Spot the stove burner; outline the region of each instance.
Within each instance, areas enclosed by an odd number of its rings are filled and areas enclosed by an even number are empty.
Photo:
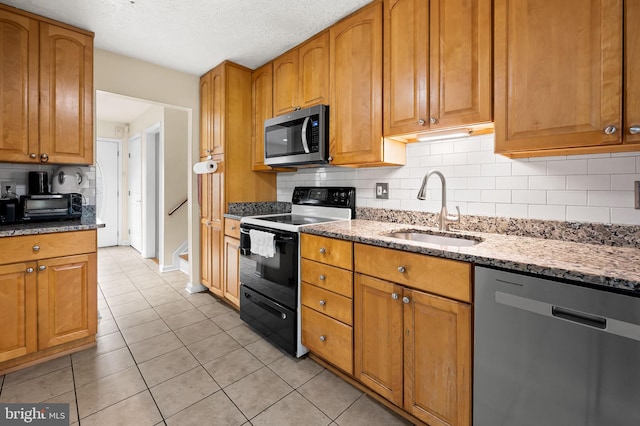
[[[319,217],[315,216],[307,216],[292,214],[288,214],[284,215],[280,215],[272,216],[260,217],[260,220],[289,224],[294,225],[299,225],[314,224],[333,221],[337,219]]]

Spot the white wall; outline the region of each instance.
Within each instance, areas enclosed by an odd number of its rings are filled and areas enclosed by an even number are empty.
[[[121,55],[99,49],[94,49],[94,85],[95,89],[151,101],[185,109],[189,117],[189,124],[186,149],[189,165],[198,160],[199,123],[199,76],[191,75]],[[189,250],[192,254],[199,252],[199,237],[197,195],[197,189],[192,173],[188,171],[188,188],[190,201],[188,205],[188,233],[191,237]],[[190,256],[190,279],[192,283],[200,283],[199,268],[199,256]]]
[[[292,187],[304,185],[342,185],[355,186],[357,195],[356,206],[439,213],[441,202],[441,186],[437,177],[432,177],[428,184],[430,200],[420,201],[415,198],[424,176],[431,169],[441,170],[447,179],[447,202],[450,212],[459,204],[462,214],[519,218],[640,225],[640,210],[634,210],[633,182],[640,179],[640,152],[606,154],[510,159],[493,153],[494,135],[485,135],[451,141],[424,142],[407,145],[407,164],[402,167],[391,167],[352,169],[333,167],[301,170],[295,173],[278,173],[278,201],[291,201]],[[390,190],[389,200],[375,199],[375,182],[388,182]]]

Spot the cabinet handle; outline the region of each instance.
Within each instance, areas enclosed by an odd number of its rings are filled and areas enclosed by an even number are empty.
[[[604,131],[605,134],[610,135],[614,134],[617,130],[617,127],[613,125],[608,125],[610,126],[605,127],[603,131]]]
[[[319,251],[320,254],[324,254],[326,253],[326,249],[324,248],[320,248]]]
[[[320,280],[323,281],[327,278],[325,276],[321,274],[319,277]]]
[[[400,297],[399,296],[398,294],[394,292],[394,293],[391,294],[391,298],[394,300],[396,300]]]
[[[28,156],[32,159],[36,159],[37,157],[36,153],[32,153]]]
[[[398,272],[402,273],[406,272],[406,268],[404,266],[400,266],[397,268]]]
[[[424,119],[419,119],[417,122],[418,125],[423,126],[427,123],[426,122]]]
[[[319,339],[323,342],[326,341],[326,336],[322,335],[321,335]]]
[[[39,271],[44,271],[46,268],[46,266],[44,265],[40,265],[38,268]]]
[[[326,305],[326,301],[324,300],[320,300],[319,302],[320,306],[324,306]]]
[[[439,120],[435,117],[430,117],[430,123],[432,124],[436,124],[438,121]]]
[[[410,303],[410,298],[405,296],[405,297],[402,298],[403,303],[407,304]]]
[[[629,129],[629,134],[634,135],[639,134],[640,132],[640,125],[632,125]]]
[[[41,162],[45,162],[44,163],[48,162],[49,158],[47,154],[46,153],[42,153],[44,154],[41,154],[40,158]]]
[[[38,252],[40,250],[40,246],[38,245],[34,245],[32,249],[34,250],[32,251]]]
[[[27,273],[33,273],[34,271],[35,270],[31,267],[28,267],[26,270]]]

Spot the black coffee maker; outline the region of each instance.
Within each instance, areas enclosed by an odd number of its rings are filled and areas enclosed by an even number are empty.
[[[28,174],[28,183],[29,195],[41,195],[50,194],[49,190],[48,173],[45,171],[29,171]]]

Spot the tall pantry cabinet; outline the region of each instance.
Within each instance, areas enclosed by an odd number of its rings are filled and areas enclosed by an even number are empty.
[[[43,18],[0,4],[0,103],[3,107],[0,117],[0,162],[72,164],[93,164],[93,33]]]
[[[252,170],[252,83],[251,70],[231,62],[225,61],[201,77],[200,86],[200,130],[200,162],[210,158],[219,164],[216,172],[199,175],[200,227],[200,247],[201,281],[212,293],[222,298],[227,294],[237,294],[237,289],[227,289],[225,285],[239,285],[228,280],[225,284],[224,276],[236,276],[235,271],[224,271],[224,265],[238,265],[224,260],[224,215],[227,211],[228,203],[245,202],[276,201],[276,175],[268,173],[257,173]],[[229,302],[236,304],[235,300]]]

